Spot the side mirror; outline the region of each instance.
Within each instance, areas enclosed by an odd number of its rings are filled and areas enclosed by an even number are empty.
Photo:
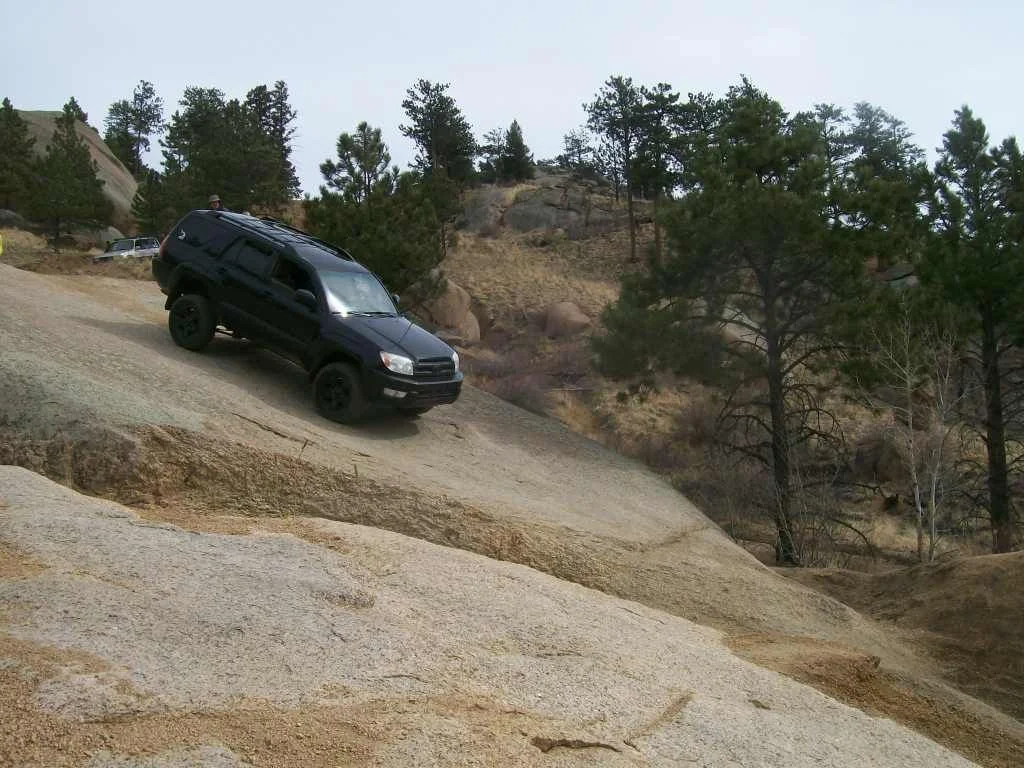
[[[391,297],[397,309],[397,306],[398,308],[400,302],[400,298],[398,294],[397,293],[393,293],[392,292]]]
[[[304,306],[308,309],[314,311],[317,309],[318,305],[315,295],[310,291],[306,289],[299,289],[295,291],[294,297],[296,302]]]

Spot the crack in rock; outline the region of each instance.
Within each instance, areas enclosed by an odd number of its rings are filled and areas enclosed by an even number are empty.
[[[547,753],[553,749],[557,748],[578,749],[596,748],[610,750],[616,752],[622,752],[618,747],[606,743],[598,742],[585,741],[577,739],[551,738],[536,736],[531,741],[532,745],[539,749],[542,753]]]

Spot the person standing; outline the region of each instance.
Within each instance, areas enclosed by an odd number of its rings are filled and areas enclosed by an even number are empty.
[[[228,209],[224,207],[218,195],[214,194],[210,196],[208,203],[209,210],[220,211],[228,211]]]

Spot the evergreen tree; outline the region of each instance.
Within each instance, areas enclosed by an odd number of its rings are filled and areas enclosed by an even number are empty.
[[[269,90],[264,84],[250,91],[246,100],[246,108],[255,121],[260,133],[269,140],[276,161],[274,187],[271,197],[280,202],[299,197],[301,190],[297,174],[291,159],[292,148],[291,144],[295,131],[293,124],[297,118],[297,113],[289,102],[288,88],[284,81],[277,81]]]
[[[660,259],[662,254],[661,224],[659,214],[663,198],[670,197],[679,180],[678,163],[675,144],[682,118],[682,110],[679,104],[680,95],[672,91],[671,86],[665,83],[658,83],[654,88],[641,87],[642,117],[634,174],[634,188],[645,197],[653,199],[654,207],[655,255]]]
[[[443,258],[439,236],[440,223],[432,205],[432,192],[421,175],[414,173],[403,173],[393,186],[378,184],[371,190],[367,199],[358,201],[348,194],[335,193],[322,186],[320,198],[305,202],[307,228],[319,237],[342,246],[377,274],[391,290],[403,292],[413,286],[423,286]]]
[[[636,225],[632,195],[635,179],[635,160],[643,133],[644,114],[642,94],[629,77],[613,76],[607,80],[602,89],[597,93],[593,102],[583,105],[588,117],[587,125],[593,132],[602,137],[601,158],[605,173],[615,180],[617,197],[620,179],[625,189],[629,221],[630,243],[630,258],[635,261],[637,257],[636,244]]]
[[[141,180],[145,175],[146,169],[141,156],[150,149],[150,137],[163,131],[163,101],[156,93],[152,83],[143,80],[135,87],[131,101],[123,99],[112,104],[104,121],[104,140],[107,145],[137,179]]]
[[[479,175],[481,181],[492,183],[498,180],[501,175],[501,159],[506,147],[506,131],[500,128],[496,128],[484,134],[483,143],[478,146],[478,151],[481,157],[479,165]]]
[[[845,197],[839,200],[839,210],[844,216],[843,223],[856,229],[865,258],[875,261],[880,271],[898,262],[916,263],[922,253],[929,229],[927,220],[921,213],[928,201],[933,181],[924,160],[924,151],[911,141],[911,134],[903,122],[879,108],[866,103],[858,103],[854,109],[853,120],[845,135],[836,142],[838,156],[831,159],[833,172],[845,176]],[[842,114],[834,111],[836,128],[841,125]]]
[[[372,128],[364,121],[358,125],[354,134],[342,133],[337,140],[338,163],[328,159],[321,164],[320,169],[329,188],[337,191],[357,202],[370,202],[373,191],[380,185],[384,185],[387,192],[393,186],[398,175],[397,167],[389,171],[391,158],[387,146],[381,138],[381,128]]]
[[[161,236],[167,233],[180,216],[180,212],[174,206],[165,181],[158,172],[148,168],[139,183],[138,189],[132,203],[131,211],[141,232]]]
[[[232,209],[246,209],[259,206],[274,209],[289,199],[297,190],[293,166],[288,158],[295,114],[287,104],[287,90],[281,82],[272,89],[261,86],[250,91],[245,101],[225,100],[225,95],[219,89],[188,87],[168,124],[167,133],[162,142],[164,158],[163,178],[168,199],[181,211],[205,205],[208,195],[216,191]]]
[[[580,176],[585,177],[593,173],[595,162],[594,157],[595,153],[591,139],[585,126],[563,135],[563,153],[556,158],[559,167],[570,170]]]
[[[31,203],[32,218],[49,223],[55,244],[61,233],[72,223],[107,223],[113,207],[103,194],[103,183],[97,176],[98,165],[91,157],[87,145],[78,134],[76,111],[73,104],[69,101],[56,123],[56,129],[43,157],[37,161],[35,171],[38,181]]]
[[[88,115],[81,107],[73,95],[66,104],[64,109],[70,109],[75,119],[76,119],[84,124],[88,125]]]
[[[28,134],[28,126],[15,109],[8,98],[4,98],[0,112],[0,208],[19,210],[25,207],[30,186],[33,166],[35,162],[34,151],[35,139]]]
[[[712,112],[720,117],[708,135],[688,137],[691,188],[664,220],[669,247],[663,261],[651,260],[646,271],[624,281],[621,299],[604,314],[608,335],[596,342],[601,361],[608,373],[629,374],[646,370],[652,363],[726,384],[728,393],[720,420],[723,445],[736,453],[764,464],[773,479],[770,508],[777,532],[777,562],[792,565],[801,561],[795,501],[800,485],[794,463],[809,444],[828,445],[836,442],[836,424],[800,376],[834,346],[831,329],[846,316],[846,302],[856,295],[862,270],[859,254],[849,246],[847,232],[833,226],[827,215],[828,181],[819,126],[801,116],[788,117],[780,105],[744,79]],[[706,103],[691,112],[703,113]]]
[[[503,148],[499,158],[499,177],[503,180],[523,181],[534,177],[534,166],[533,157],[525,143],[520,125],[514,120],[505,135]]]
[[[473,174],[473,162],[477,149],[470,125],[453,99],[447,92],[451,84],[435,84],[421,78],[415,85],[407,90],[407,98],[401,103],[409,122],[400,126],[401,133],[414,141],[419,151],[412,166],[426,175],[444,173],[449,179],[460,184],[469,181]]]
[[[956,112],[952,128],[944,135],[940,157],[935,167],[937,190],[933,205],[935,237],[930,240],[922,275],[926,282],[942,289],[948,301],[970,317],[969,327],[979,340],[971,355],[983,395],[982,414],[977,423],[987,451],[987,503],[993,536],[993,552],[1008,552],[1014,547],[1015,522],[1009,482],[1011,463],[1007,451],[1012,426],[1022,414],[1021,339],[1024,320],[1024,160],[1015,139],[1006,139],[1000,146],[990,148],[985,124],[965,106]]]

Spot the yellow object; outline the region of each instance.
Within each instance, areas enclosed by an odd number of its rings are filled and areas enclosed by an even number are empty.
[[[0,235],[0,256],[4,255],[3,254],[3,237],[1,233]]]

